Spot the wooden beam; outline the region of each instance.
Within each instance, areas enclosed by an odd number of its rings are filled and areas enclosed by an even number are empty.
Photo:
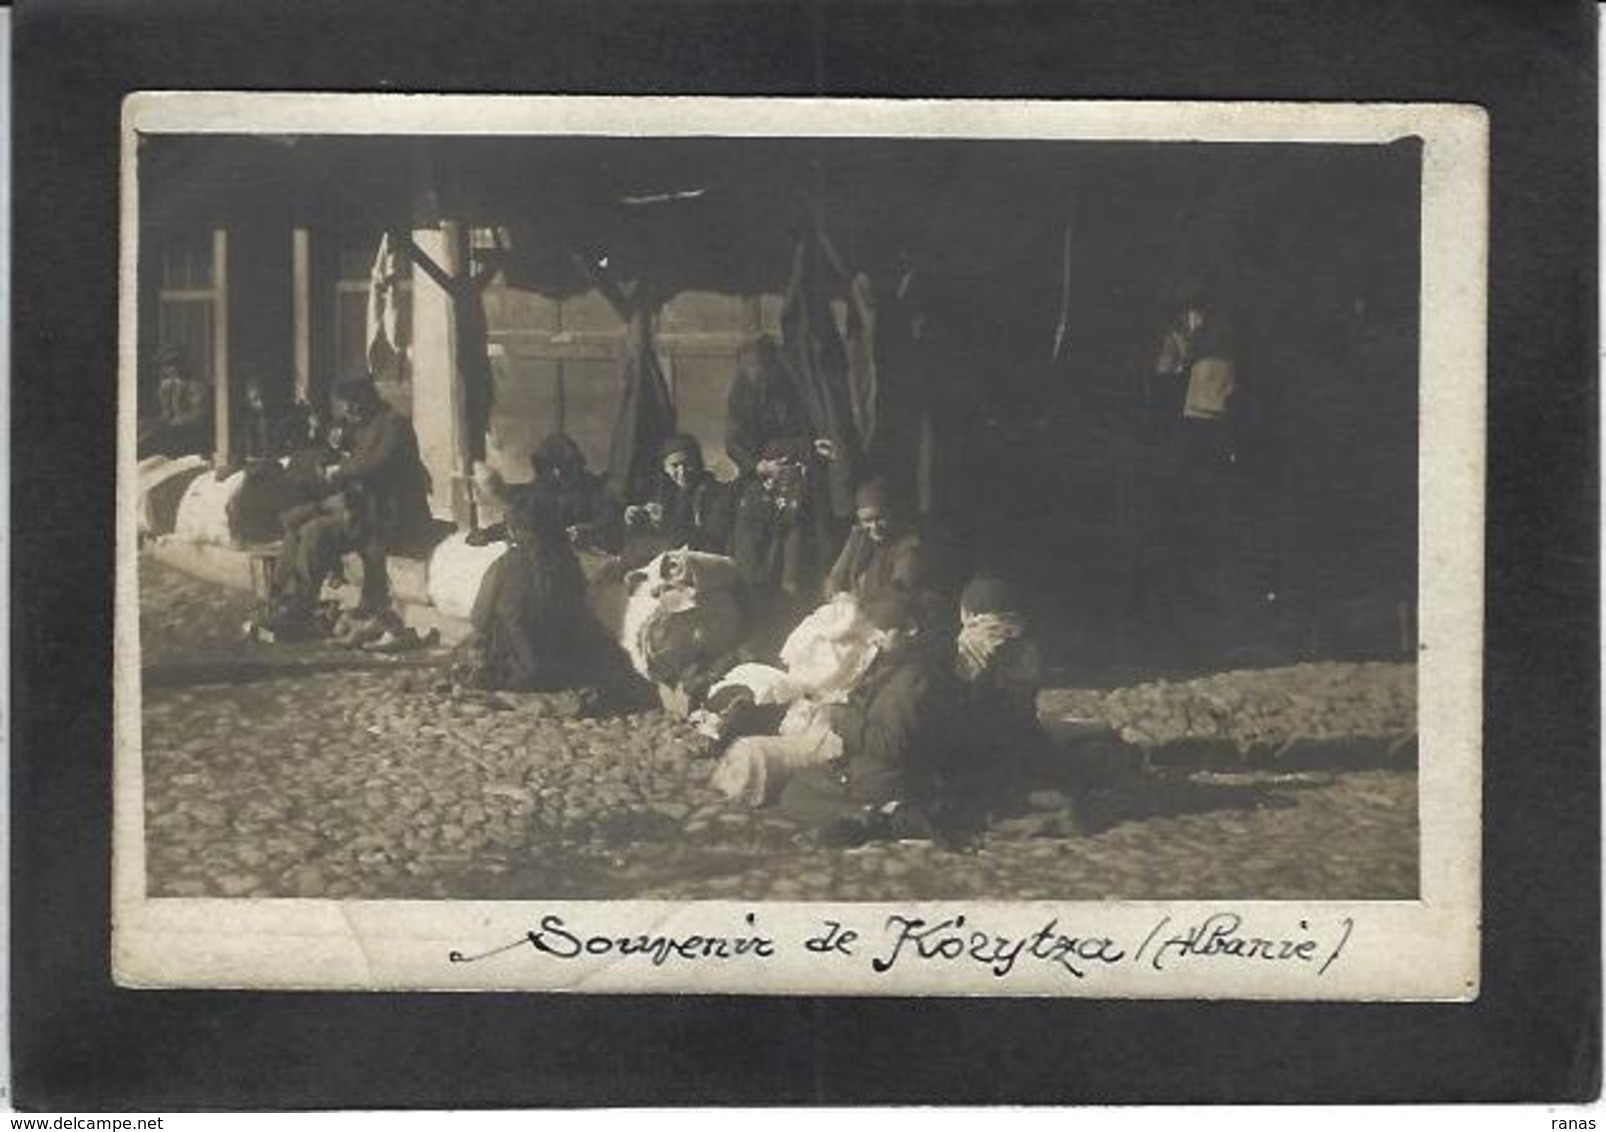
[[[635,305],[631,296],[626,294],[620,287],[600,273],[596,268],[583,257],[571,251],[570,256],[571,263],[582,276],[590,282],[593,287],[599,291],[621,319],[628,324]]]
[[[442,221],[446,255],[451,271],[447,292],[452,298],[452,340],[453,348],[452,401],[460,475],[466,479],[471,476],[473,455],[476,446],[467,413],[469,383],[480,376],[478,370],[488,367],[484,318],[473,319],[466,308],[470,302],[478,302],[478,296],[468,284],[471,279],[471,233],[467,224],[457,221]],[[478,367],[474,358],[478,352]]]
[[[214,464],[221,467],[230,465],[232,457],[232,414],[229,363],[230,350],[229,343],[228,232],[220,226],[212,230],[211,253],[213,293],[212,312],[212,364],[214,384],[213,402],[214,416]]]
[[[297,226],[292,232],[292,324],[295,397],[309,404],[313,403],[312,379],[311,282],[311,242],[309,229]]]
[[[455,294],[457,286],[453,273],[434,261],[413,239],[410,233],[392,229],[389,233],[392,241],[403,255],[449,295]]]

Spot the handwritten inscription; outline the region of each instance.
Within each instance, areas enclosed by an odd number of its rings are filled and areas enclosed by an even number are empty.
[[[1262,936],[1246,929],[1242,917],[1232,912],[1214,913],[1198,923],[1185,926],[1166,935],[1172,925],[1169,917],[1162,919],[1150,933],[1136,953],[1140,961],[1146,952],[1153,970],[1164,971],[1171,964],[1190,959],[1217,959],[1258,961],[1268,964],[1320,964],[1316,974],[1323,975],[1343,950],[1353,929],[1353,921],[1347,918],[1341,921],[1342,935],[1329,953],[1323,956],[1321,941],[1310,935],[1308,921],[1300,920],[1298,934],[1279,936]]]
[[[965,914],[935,922],[895,914],[888,917],[887,926],[894,936],[888,951],[870,963],[876,973],[889,973],[903,956],[920,960],[967,960],[982,965],[1000,979],[1009,975],[1022,955],[1058,967],[1077,979],[1084,978],[1090,963],[1112,965],[1124,959],[1126,952],[1109,937],[1068,935],[1059,930],[1057,919],[1051,919],[1034,933],[1017,938],[969,928]]]
[[[1192,923],[1162,917],[1139,940],[1066,925],[1053,916],[1031,931],[1000,931],[965,911],[937,919],[894,911],[876,929],[825,918],[796,940],[779,940],[760,928],[756,912],[745,913],[738,928],[692,933],[591,931],[554,913],[541,916],[536,927],[501,945],[476,951],[451,950],[447,958],[451,964],[476,964],[523,949],[552,961],[631,961],[661,968],[671,964],[704,966],[739,961],[763,966],[793,949],[811,964],[852,964],[880,977],[920,966],[981,971],[1001,981],[1030,965],[1077,980],[1127,964],[1161,974],[1188,965],[1281,967],[1308,971],[1319,979],[1344,953],[1356,925],[1348,917],[1314,930],[1308,920],[1299,920],[1295,929],[1272,931],[1252,926],[1237,912],[1219,911]]]
[[[452,964],[474,963],[527,946],[539,953],[561,960],[613,957],[624,958],[645,958],[654,966],[661,967],[672,959],[691,962],[745,958],[768,959],[775,955],[775,940],[756,932],[757,922],[753,912],[744,917],[751,933],[733,935],[593,934],[571,929],[562,917],[555,915],[542,916],[539,927],[504,945],[476,953],[452,950],[447,959]]]

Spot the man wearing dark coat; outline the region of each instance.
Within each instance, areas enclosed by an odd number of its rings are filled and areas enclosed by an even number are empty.
[[[323,472],[330,454],[309,406],[302,403],[288,404],[272,397],[262,383],[253,379],[245,387],[244,407],[236,434],[235,465],[216,468],[219,481],[243,469],[244,479],[227,504],[231,535],[242,542],[271,542],[279,537],[282,515],[293,508],[318,500],[328,491]]]
[[[321,502],[293,509],[284,515],[285,535],[274,577],[274,595],[287,601],[292,616],[310,613],[323,584],[345,553],[360,553],[364,570],[361,608],[372,613],[384,607],[389,599],[386,552],[418,544],[429,531],[428,474],[421,461],[416,436],[409,421],[383,402],[370,378],[363,376],[341,380],[334,389],[338,415],[346,421],[347,455],[322,473],[332,493]]]
[[[253,378],[245,384],[243,410],[237,427],[235,457],[245,462],[277,460],[316,445],[317,439],[313,426],[311,408],[302,402],[289,403],[270,392],[271,387]]]

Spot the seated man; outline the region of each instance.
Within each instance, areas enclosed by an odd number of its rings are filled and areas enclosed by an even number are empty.
[[[877,655],[844,704],[829,710],[830,728],[841,744],[841,753],[826,765],[796,771],[779,796],[782,809],[796,819],[819,827],[827,844],[852,845],[877,837],[931,836],[927,812],[951,734],[954,691],[949,664],[920,625],[918,603],[908,595],[888,588],[868,596],[862,604],[865,617],[878,629]]]
[[[701,444],[689,434],[676,434],[665,443],[661,452],[662,475],[653,499],[625,508],[624,562],[628,569],[642,564],[666,550],[682,547],[715,554],[729,553],[731,492],[705,468]]]
[[[324,469],[322,475],[330,493],[322,503],[293,509],[284,515],[285,537],[273,578],[274,619],[301,620],[312,613],[323,584],[346,553],[360,553],[363,565],[363,589],[360,608],[373,613],[389,604],[386,552],[418,542],[430,526],[427,493],[428,475],[421,462],[411,423],[384,403],[370,379],[365,375],[340,381],[335,388],[337,414],[343,419],[348,451],[343,460]]]
[[[555,503],[538,492],[527,493],[508,514],[506,522],[510,548],[489,567],[480,584],[471,614],[472,634],[459,647],[453,662],[453,681],[464,686],[490,691],[539,692],[592,688],[611,683],[621,674],[617,651],[586,604],[586,582]]]

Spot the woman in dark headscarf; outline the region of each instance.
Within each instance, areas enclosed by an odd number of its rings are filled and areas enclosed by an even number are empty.
[[[602,478],[587,469],[583,452],[572,438],[560,431],[548,434],[531,454],[533,482],[507,484],[493,471],[476,480],[476,487],[491,503],[510,511],[534,491],[539,491],[556,510],[562,527],[575,544],[613,553],[618,547],[617,510],[606,496]],[[466,540],[472,545],[483,545],[506,538],[505,523],[470,532]]]
[[[568,536],[559,504],[537,488],[524,492],[505,519],[510,547],[484,574],[471,614],[472,634],[460,647],[453,666],[456,683],[487,690],[550,691],[594,686],[608,681],[614,670],[613,645],[587,605],[586,582]]]
[[[672,436],[663,446],[660,455],[662,473],[653,499],[626,508],[624,515],[626,529],[624,557],[628,567],[642,564],[664,550],[682,547],[715,554],[729,554],[731,533],[731,492],[705,468],[701,446],[695,437],[683,433]]]
[[[574,439],[562,432],[553,432],[543,439],[531,455],[536,484],[556,506],[562,524],[574,541],[604,549],[614,549],[616,542],[616,516],[604,490],[603,478],[587,469],[584,454]]]

